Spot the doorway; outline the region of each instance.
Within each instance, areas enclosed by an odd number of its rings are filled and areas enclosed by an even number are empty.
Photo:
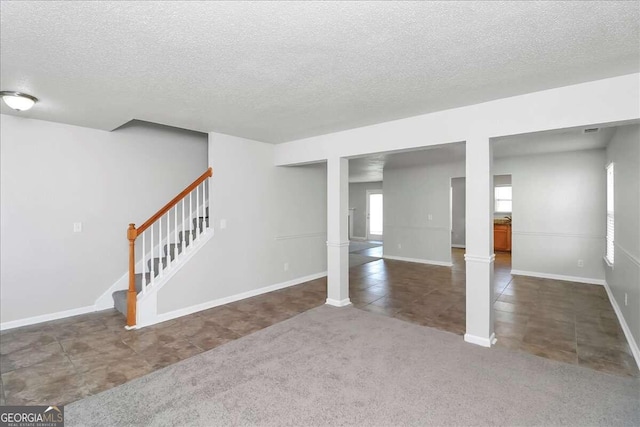
[[[374,190],[367,190],[366,209],[366,220],[367,240],[382,241],[383,239],[383,191],[378,189]]]

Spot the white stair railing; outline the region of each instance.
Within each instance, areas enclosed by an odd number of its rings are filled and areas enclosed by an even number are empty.
[[[141,237],[142,261],[141,294],[145,294],[156,285],[156,278],[159,280],[169,273],[170,269],[177,268],[180,259],[193,249],[195,243],[199,241],[201,236],[207,233],[209,221],[207,217],[209,205],[208,188],[208,181],[213,175],[210,167],[207,171],[140,227],[136,228],[134,224],[130,224],[127,232],[127,236],[130,242],[129,265],[129,288],[127,296],[127,327],[133,327],[136,323],[136,309],[137,295],[135,275],[135,240]]]

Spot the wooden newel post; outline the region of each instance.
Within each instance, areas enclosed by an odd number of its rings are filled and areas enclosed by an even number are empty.
[[[132,327],[136,325],[136,312],[137,294],[135,286],[135,240],[137,236],[137,231],[134,224],[129,224],[129,227],[127,231],[127,237],[129,241],[129,286],[127,296],[127,326]]]

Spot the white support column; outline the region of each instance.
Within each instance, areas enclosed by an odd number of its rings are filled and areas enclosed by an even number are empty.
[[[340,307],[350,305],[348,275],[349,262],[348,217],[348,194],[349,190],[348,175],[348,158],[328,158],[327,165],[327,225],[328,229],[327,233],[328,277],[327,304]]]
[[[466,332],[464,337],[465,341],[487,347],[491,347],[496,341],[494,332],[493,319],[493,273],[495,256],[493,249],[493,191],[492,152],[489,137],[473,137],[466,140],[466,251],[465,255],[466,267]]]

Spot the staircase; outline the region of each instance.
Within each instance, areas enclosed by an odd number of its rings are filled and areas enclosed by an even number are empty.
[[[139,327],[143,318],[142,326],[153,323],[155,304],[144,304],[145,300],[149,301],[157,292],[190,257],[199,247],[211,237],[209,213],[208,181],[212,174],[212,168],[209,169],[137,229],[134,224],[130,224],[127,233],[129,244],[129,278],[128,289],[115,291],[112,295],[115,308],[126,316],[128,329]],[[141,257],[136,260],[136,252],[141,250]],[[140,272],[135,272],[137,266]]]
[[[209,227],[209,220],[208,207],[205,207],[205,217],[194,218],[192,221],[193,228],[185,232],[181,231],[178,234],[179,240],[175,243],[164,244],[163,249],[164,256],[161,258],[157,257],[147,260],[146,271],[154,272],[154,279],[158,277],[163,270],[169,265],[176,260],[183,250],[188,250],[197,237],[203,234]],[[127,290],[122,290],[112,293],[115,309],[127,316]],[[135,283],[136,295],[142,293],[143,283],[151,283],[151,273],[137,273],[135,276]]]

